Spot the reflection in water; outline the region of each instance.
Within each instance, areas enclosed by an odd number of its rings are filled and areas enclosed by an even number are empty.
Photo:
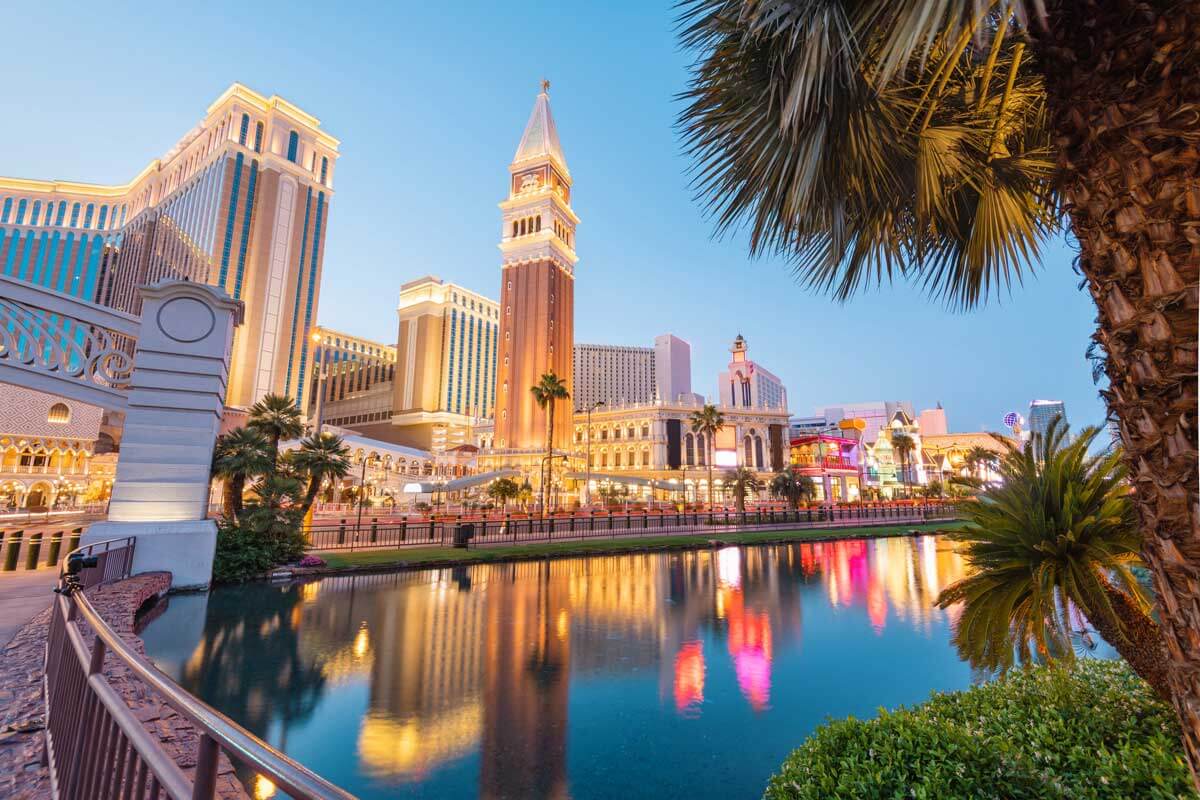
[[[819,643],[834,637],[865,648],[897,626],[928,639],[938,630],[936,659],[960,667],[947,642],[947,614],[932,606],[940,589],[963,575],[963,562],[947,543],[928,536],[515,563],[407,573],[337,577],[285,588],[256,586],[218,590],[209,599],[202,635],[185,657],[154,631],[170,623],[173,608],[146,630],[147,649],[167,669],[178,660],[180,682],[273,743],[287,750],[290,730],[309,738],[320,727],[322,746],[300,756],[362,796],[387,796],[398,786],[465,791],[487,798],[556,798],[606,795],[604,789],[576,773],[595,769],[603,747],[620,753],[625,738],[660,729],[703,754],[704,741],[669,733],[677,725],[742,726],[728,733],[750,742],[774,714],[783,692],[794,705],[806,683],[827,680],[837,667],[811,663],[836,656],[828,644],[801,659],[802,629],[811,625]],[[693,786],[682,773],[672,777],[679,796],[728,796],[728,787],[706,784],[698,767]],[[649,788],[653,757],[619,765],[637,785]],[[803,696],[817,720],[840,709]],[[804,734],[791,723],[783,747],[795,746]],[[588,717],[588,730],[572,727],[574,714]],[[353,744],[351,758],[335,761],[333,753]],[[267,797],[274,788],[256,784],[254,794]],[[749,776],[749,785],[761,787],[765,774]],[[903,670],[902,655],[886,669]]]

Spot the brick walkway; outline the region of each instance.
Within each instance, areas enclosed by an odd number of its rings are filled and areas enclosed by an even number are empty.
[[[48,774],[41,764],[44,722],[44,710],[41,684],[46,632],[51,610],[46,609],[20,630],[0,653],[0,798],[50,798]],[[186,773],[195,767],[197,731],[176,712],[161,701],[110,654],[106,659],[104,672],[109,681],[149,732],[158,739]],[[167,591],[171,577],[166,573],[148,573],[114,584],[89,590],[88,595],[97,610],[117,633],[144,656],[144,646],[134,632],[134,614],[147,599]],[[224,800],[243,800],[249,797],[238,780],[228,759],[222,755],[216,795]],[[93,636],[84,624],[84,638],[89,644]]]

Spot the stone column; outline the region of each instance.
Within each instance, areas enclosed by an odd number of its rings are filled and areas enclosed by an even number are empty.
[[[233,328],[242,321],[242,305],[216,287],[184,281],[164,281],[142,288],[143,312],[130,384],[128,405],[107,521],[91,525],[82,543],[136,535],[134,572],[165,570],[173,574],[172,588],[201,588],[210,584],[217,526],[207,516],[211,460],[224,406]]]

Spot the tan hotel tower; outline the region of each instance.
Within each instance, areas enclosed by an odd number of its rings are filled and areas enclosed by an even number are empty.
[[[545,416],[529,390],[545,372],[554,371],[569,387],[572,380],[574,267],[578,259],[575,252],[575,229],[579,221],[571,207],[571,179],[551,112],[548,93],[549,83],[544,81],[510,168],[509,198],[498,205],[502,211],[500,329],[497,369],[494,452],[496,466],[528,462],[537,473],[533,458],[512,460],[503,456],[542,453],[545,447]],[[556,403],[554,450],[567,452],[571,438],[572,399]]]

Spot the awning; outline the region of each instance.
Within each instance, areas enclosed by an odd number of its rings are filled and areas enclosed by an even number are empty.
[[[667,491],[680,491],[684,489],[684,483],[672,483],[668,481],[650,479],[629,475],[617,475],[592,472],[590,476],[590,480],[601,483],[608,482],[649,488]],[[583,481],[589,478],[588,472],[569,472],[565,474],[566,479]]]
[[[404,484],[403,491],[410,494],[415,493],[430,494],[436,492],[452,492],[461,491],[478,486],[487,484],[499,478],[519,476],[521,471],[514,469],[502,469],[496,471],[468,476],[441,483],[429,481],[415,481]]]

